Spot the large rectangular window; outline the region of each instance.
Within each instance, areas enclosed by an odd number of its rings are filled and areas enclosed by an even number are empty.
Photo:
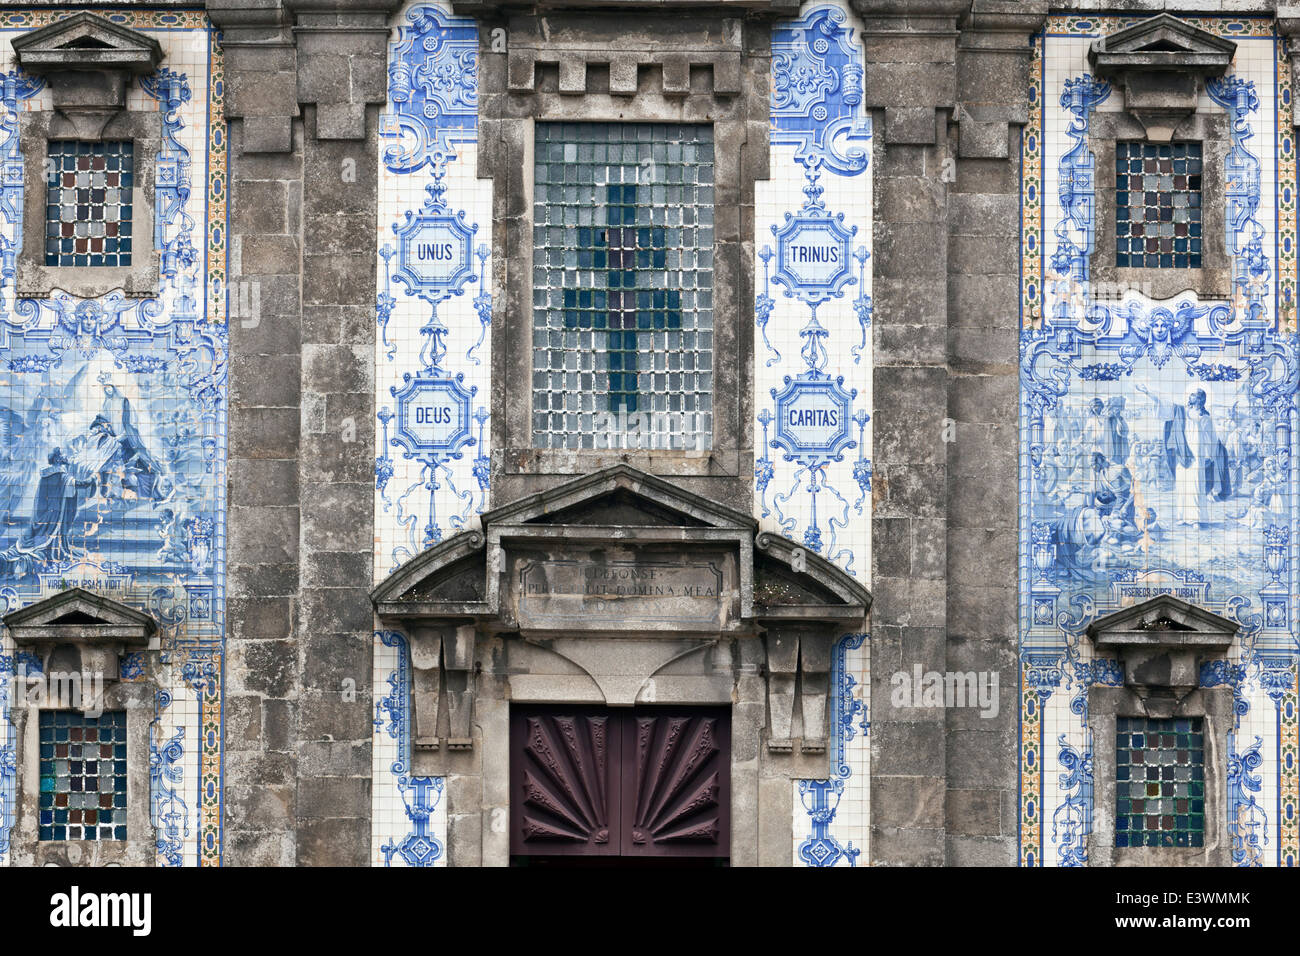
[[[1140,142],[1116,142],[1116,266],[1151,268],[1202,268],[1202,145],[1196,142],[1163,144]]]
[[[713,136],[708,125],[597,123],[540,123],[535,127],[533,446],[552,449],[649,448],[707,449],[711,447],[713,364]]]
[[[1205,819],[1204,739],[1201,718],[1163,719],[1117,718],[1116,811],[1115,846],[1120,847],[1200,847],[1204,845]]]
[[[51,141],[48,146],[48,173],[45,262],[46,266],[130,266],[132,248],[133,142],[103,142]]]
[[[41,710],[39,717],[40,776],[39,815],[39,839],[43,841],[126,840],[127,756],[125,711],[111,711],[94,718],[75,711]]]

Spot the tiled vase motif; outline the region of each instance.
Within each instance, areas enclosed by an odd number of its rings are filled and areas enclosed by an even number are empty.
[[[864,53],[860,30],[846,3],[805,4],[797,19],[774,25],[772,39],[770,179],[756,184],[755,285],[755,475],[754,514],[765,530],[784,535],[868,583],[870,570],[871,448],[871,286],[872,198],[870,169],[871,119],[863,105]],[[824,781],[796,781],[794,803],[795,864],[799,866],[853,865],[867,862],[868,758],[867,730],[868,642],[864,635],[846,635],[836,647],[837,676],[830,777]]]
[[[1227,762],[1228,828],[1236,865],[1297,864],[1296,657],[1298,523],[1295,425],[1300,358],[1295,331],[1296,258],[1295,163],[1289,60],[1270,20],[1210,18],[1193,22],[1238,44],[1228,75],[1210,81],[1198,109],[1225,112],[1230,139],[1224,163],[1225,229],[1200,241],[1223,244],[1231,264],[1231,293],[1224,300],[1202,300],[1190,291],[1157,302],[1140,288],[1103,288],[1092,280],[1090,259],[1097,242],[1118,240],[1096,223],[1096,171],[1088,137],[1093,116],[1122,109],[1122,96],[1088,73],[1087,50],[1092,40],[1138,21],[1128,17],[1053,17],[1033,45],[1030,122],[1023,134],[1020,512],[1020,655],[1021,659],[1020,862],[1027,866],[1085,865],[1093,818],[1092,748],[1116,744],[1089,738],[1086,693],[1091,684],[1123,683],[1117,662],[1095,657],[1084,630],[1098,616],[1159,594],[1171,594],[1221,614],[1241,625],[1228,659],[1205,666],[1202,686],[1232,685],[1237,709]],[[1159,191],[1199,188],[1171,150],[1168,169],[1119,169],[1121,188],[1151,187],[1142,200],[1158,213]]]
[[[8,612],[76,584],[110,595],[151,614],[159,622],[163,679],[151,733],[151,813],[160,865],[217,865],[221,860],[223,637],[224,633],[227,397],[226,155],[221,56],[215,31],[201,13],[100,9],[93,12],[156,38],[165,53],[162,68],[129,87],[128,106],[161,113],[163,134],[157,167],[155,223],[135,223],[137,229],[153,229],[161,263],[158,295],[132,299],[108,288],[99,298],[81,299],[56,290],[48,299],[17,298],[14,283],[25,189],[46,189],[45,182],[25,182],[17,125],[20,111],[53,109],[44,81],[17,71],[9,40],[78,11],[65,9],[6,12],[0,27],[0,387],[0,497],[0,610]],[[10,696],[40,666],[5,639],[0,649],[0,861],[7,862],[14,809],[15,738],[9,718]],[[140,676],[142,661],[132,655],[121,666],[124,680]],[[57,487],[67,493],[58,503],[50,492]]]
[[[489,496],[490,292],[491,182],[477,180],[478,29],[474,20],[454,17],[445,3],[415,3],[397,16],[389,48],[387,109],[382,116],[379,143],[376,334],[375,573],[377,580],[439,541],[475,526]],[[434,865],[444,861],[445,813],[430,815],[443,781],[410,780],[409,713],[390,699],[390,678],[407,680],[405,641],[398,635],[386,631],[376,637],[376,706],[385,712],[375,729],[374,862],[379,865]],[[417,837],[431,833],[427,848]]]

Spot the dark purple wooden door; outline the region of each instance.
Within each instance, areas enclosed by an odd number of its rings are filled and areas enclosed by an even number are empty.
[[[724,858],[729,855],[730,811],[729,773],[730,745],[729,711],[724,708],[641,708],[626,710],[585,708],[519,707],[512,710],[511,798],[512,802],[511,853],[520,857],[589,856]]]
[[[614,830],[618,826],[621,793],[615,773],[621,740],[608,712],[594,709],[535,709],[512,713],[511,739],[512,853],[528,855],[618,855],[620,845]]]

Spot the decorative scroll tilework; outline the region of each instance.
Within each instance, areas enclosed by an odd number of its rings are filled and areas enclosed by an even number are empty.
[[[380,125],[376,328],[375,575],[378,580],[429,546],[474,525],[489,503],[490,277],[491,182],[477,179],[478,29],[475,20],[453,16],[447,3],[411,3],[401,15],[389,51],[389,101]],[[442,779],[410,777],[409,676],[405,639],[394,631],[375,633],[375,706],[372,863],[378,866],[445,866],[446,806]]]
[[[865,62],[861,36],[846,3],[809,2],[792,21],[773,25],[772,46],[770,180],[756,184],[756,250],[755,473],[754,513],[765,530],[784,535],[866,581],[870,575],[871,435],[871,296],[872,190],[869,168],[872,121],[862,106]],[[806,866],[856,865],[869,859],[868,637],[847,634],[836,646],[832,677],[835,698],[829,777],[794,783],[794,862]]]
[[[1296,788],[1294,760],[1287,762],[1283,741],[1295,735],[1284,701],[1293,682],[1297,603],[1297,436],[1294,429],[1300,360],[1293,328],[1295,275],[1294,151],[1288,61],[1270,20],[1197,19],[1194,24],[1237,41],[1237,54],[1227,76],[1210,82],[1198,109],[1226,112],[1229,139],[1224,171],[1225,202],[1225,233],[1201,241],[1224,243],[1233,267],[1230,297],[1202,300],[1190,291],[1160,302],[1133,288],[1101,289],[1092,280],[1090,262],[1095,236],[1088,129],[1094,112],[1122,110],[1123,100],[1087,73],[1087,47],[1094,38],[1135,22],[1132,17],[1053,17],[1034,44],[1030,120],[1022,138],[1021,535],[1021,864],[1085,865],[1093,810],[1092,746],[1087,729],[1087,687],[1117,680],[1112,662],[1094,658],[1084,631],[1098,615],[1167,592],[1240,623],[1240,639],[1220,669],[1205,672],[1203,681],[1233,686],[1236,718],[1228,754],[1232,856],[1239,865],[1283,864],[1295,858],[1295,833],[1276,808]],[[1181,186],[1174,151],[1142,146],[1142,222],[1174,217]],[[1148,191],[1146,175],[1172,178]]]
[[[78,11],[59,8],[5,12],[0,19],[0,156],[5,172],[0,190],[0,414],[6,443],[0,452],[0,594],[5,612],[41,599],[68,584],[77,584],[139,607],[159,621],[163,675],[151,745],[163,762],[155,767],[150,798],[160,865],[218,865],[221,858],[222,754],[222,638],[224,634],[227,338],[226,317],[226,154],[221,53],[216,32],[199,11],[97,9],[93,12],[155,37],[164,48],[164,67],[128,87],[127,108],[160,112],[164,134],[157,165],[155,237],[161,260],[159,295],[131,300],[111,288],[95,299],[77,299],[60,292],[42,299],[15,299],[12,285],[24,189],[47,189],[45,182],[24,183],[16,120],[18,109],[53,109],[48,89],[14,69],[9,39]],[[14,808],[14,739],[4,692],[0,692],[0,860],[7,862]],[[18,668],[7,637],[0,646],[0,688]],[[125,677],[138,670],[128,661]]]
[[[871,419],[871,180],[861,173],[867,168],[871,121],[861,107],[863,48],[845,6],[812,2],[797,19],[773,27],[773,66],[771,178],[756,185],[756,320],[760,336],[755,365],[755,513],[766,530],[782,534],[865,580],[870,568]]]
[[[427,547],[473,525],[487,505],[489,489],[488,408],[490,365],[486,352],[492,305],[489,288],[490,262],[491,183],[477,179],[477,27],[473,20],[453,17],[443,5],[426,3],[411,5],[401,17],[389,56],[389,104],[381,119],[379,153],[379,224],[376,371],[377,433],[375,455],[375,574],[380,578]]]
[[[385,695],[377,698],[375,706],[373,762],[376,798],[372,834],[373,864],[377,866],[446,867],[447,809],[444,793],[445,779],[440,777],[416,777],[411,775],[411,719],[409,650],[405,637],[396,631],[377,631],[374,682],[377,696],[383,689]]]
[[[830,734],[831,775],[825,780],[796,780],[793,818],[794,860],[797,866],[824,867],[866,865],[869,834],[869,713],[870,659],[869,634],[844,634],[833,648],[831,677]]]

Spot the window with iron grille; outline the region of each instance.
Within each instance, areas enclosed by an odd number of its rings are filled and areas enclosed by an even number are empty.
[[[538,123],[535,144],[534,246],[533,445],[547,449],[640,448],[710,449],[713,429],[713,136],[709,125],[597,123]]]
[[[1200,847],[1204,845],[1205,821],[1204,740],[1202,718],[1163,719],[1117,718],[1116,811],[1115,846],[1120,847]]]
[[[1202,144],[1194,142],[1163,144],[1140,142],[1116,142],[1116,266],[1150,268],[1202,268]]]
[[[48,163],[45,262],[46,266],[131,266],[132,248],[133,142],[114,142],[51,141],[48,145]]]
[[[39,715],[40,781],[38,836],[41,841],[108,840],[126,841],[127,755],[125,711],[110,711],[93,718],[80,712],[42,710]]]

